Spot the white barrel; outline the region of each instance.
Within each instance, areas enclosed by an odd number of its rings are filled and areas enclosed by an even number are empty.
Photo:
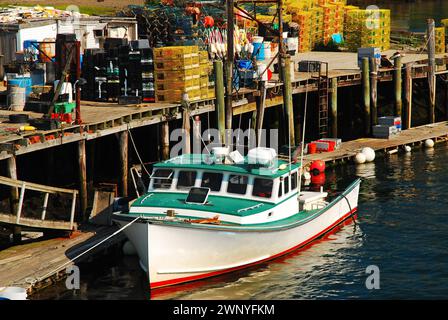
[[[73,93],[72,84],[69,82],[64,82],[62,85],[61,91],[60,94],[68,94],[69,96],[69,101],[67,102],[73,102]],[[59,81],[60,80],[55,80],[54,85],[54,90],[56,91]]]
[[[264,44],[264,54],[265,60],[271,59],[271,42],[269,41],[265,41]]]
[[[8,107],[13,111],[23,111],[25,106],[26,100],[26,88],[17,86],[9,85],[8,88]]]

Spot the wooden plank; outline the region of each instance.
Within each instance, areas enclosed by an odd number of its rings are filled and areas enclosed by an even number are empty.
[[[68,230],[72,230],[71,226],[70,228],[71,223],[69,222],[58,221],[48,220],[34,219],[32,218],[20,217],[19,225],[17,222],[17,219],[15,215],[0,213],[0,222],[11,225],[17,225],[31,227],[36,228],[49,229]],[[73,227],[77,225],[76,223],[73,223]]]
[[[65,193],[70,194],[74,192],[78,192],[77,190],[73,189],[68,189],[62,188],[43,185],[38,184],[29,182],[26,182],[26,189],[36,191],[54,194],[57,193]],[[22,185],[24,181],[14,179],[2,176],[0,176],[0,184],[3,184],[8,186],[20,188]]]

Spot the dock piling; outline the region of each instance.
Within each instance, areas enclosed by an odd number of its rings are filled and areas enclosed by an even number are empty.
[[[365,134],[368,135],[370,134],[371,126],[371,117],[370,94],[370,83],[369,62],[369,58],[365,56],[362,60],[362,78],[364,110],[364,116]]]
[[[215,83],[216,107],[215,107],[217,119],[218,128],[220,135],[221,143],[224,143],[225,133],[225,124],[226,126],[225,117],[225,102],[224,83],[223,62],[217,59],[214,63],[215,79]]]
[[[79,190],[80,204],[80,211],[82,219],[86,218],[85,216],[88,203],[87,192],[87,184],[86,161],[86,140],[82,139],[77,143],[78,161]]]
[[[281,67],[282,70],[281,73],[283,76],[283,98],[284,108],[286,116],[286,122],[287,122],[289,145],[293,146],[295,143],[294,117],[293,106],[292,93],[291,74],[291,70],[290,66],[291,60],[289,55],[285,55],[282,60]]]
[[[124,131],[120,133],[119,134],[119,148],[120,170],[120,192],[122,197],[127,197],[128,195],[128,141],[129,135],[128,131]]]
[[[161,123],[161,135],[162,155],[162,160],[168,160],[169,158],[170,149],[169,136],[169,125],[168,121],[165,121]]]
[[[401,55],[397,55],[394,60],[394,67],[395,71],[394,73],[395,95],[395,115],[399,117],[402,117],[402,60]]]
[[[436,89],[435,62],[435,24],[434,19],[428,19],[427,22],[428,26],[427,30],[428,46],[428,73],[429,95],[429,123],[435,123],[435,111]]]
[[[412,65],[411,63],[407,63],[405,67],[404,85],[405,97],[404,112],[405,118],[403,122],[405,130],[411,128],[412,124],[412,88],[413,84],[412,73]]]
[[[377,96],[378,74],[378,67],[377,62],[375,58],[370,58],[371,77],[370,79],[371,91],[370,89],[371,99],[371,125],[377,125],[378,123],[377,102]],[[369,131],[370,133],[370,129],[369,127]]]
[[[331,133],[333,138],[337,138],[338,132],[338,120],[337,113],[338,105],[337,107],[338,93],[338,79],[336,78],[332,78],[331,81],[331,129]]]

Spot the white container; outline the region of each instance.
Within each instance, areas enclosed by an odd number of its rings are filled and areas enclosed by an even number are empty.
[[[15,300],[26,300],[27,296],[26,290],[25,288],[17,287],[0,287],[0,300],[2,299]]]
[[[265,43],[264,41],[264,54],[265,60],[267,60],[271,58],[271,43],[270,41],[266,41]]]
[[[262,43],[264,39],[263,37],[259,36],[254,36],[253,39],[252,43]]]
[[[257,68],[258,76],[261,76],[261,80],[264,81],[268,81],[268,73],[266,69],[267,69],[267,65],[263,62],[257,61]]]
[[[256,164],[267,165],[271,165],[275,159],[277,155],[275,149],[272,148],[258,147],[250,150],[249,151],[247,156],[249,164]]]
[[[288,37],[288,32],[283,32],[282,37],[284,38],[282,39],[287,39]]]
[[[298,38],[296,37],[294,38],[287,38],[287,51],[292,51],[296,52],[298,49]]]
[[[68,94],[69,96],[69,103],[73,102],[73,91],[72,84],[69,82],[64,82],[62,85],[61,91],[60,94]],[[55,80],[54,85],[54,90],[56,93],[57,85],[58,87],[59,80]]]
[[[26,88],[22,87],[9,85],[8,88],[8,106],[10,110],[15,111],[23,111],[26,103]]]

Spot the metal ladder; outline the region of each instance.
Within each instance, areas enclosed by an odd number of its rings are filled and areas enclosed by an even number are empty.
[[[318,124],[319,138],[325,138],[328,136],[329,118],[329,110],[328,106],[329,98],[329,89],[328,66],[328,62],[320,62],[318,70],[317,80],[318,94]],[[323,71],[323,66],[326,68]]]

